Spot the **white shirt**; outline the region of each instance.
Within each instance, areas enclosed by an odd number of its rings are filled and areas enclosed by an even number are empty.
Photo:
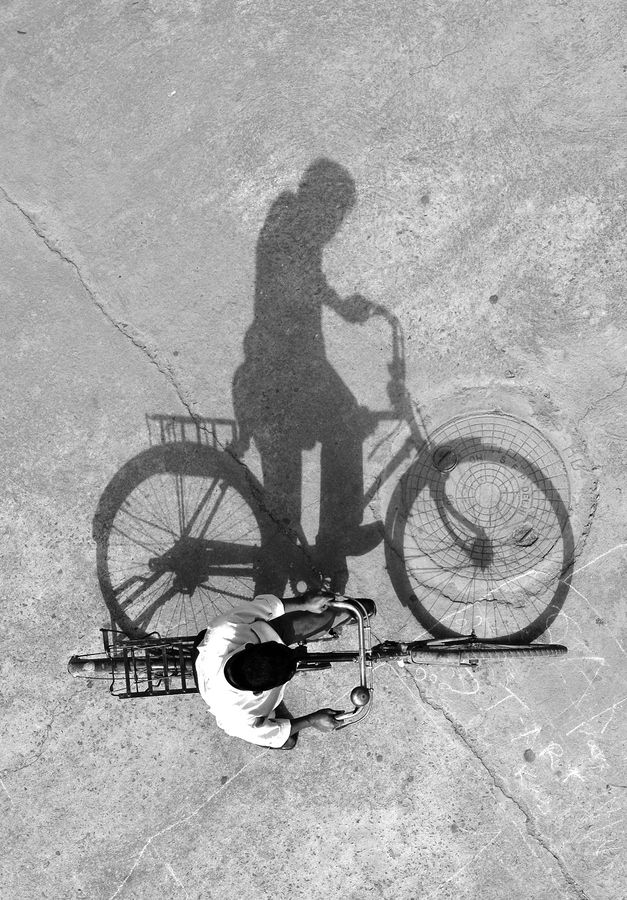
[[[199,654],[196,664],[199,691],[214,716],[219,727],[228,734],[262,746],[281,747],[290,736],[291,724],[289,719],[274,718],[272,714],[283,698],[285,684],[257,694],[236,689],[225,678],[224,667],[228,659],[248,643],[261,643],[269,641],[284,642],[267,622],[284,614],[283,603],[276,597],[270,594],[257,596],[245,605],[212,620],[207,627],[207,634],[198,648]]]

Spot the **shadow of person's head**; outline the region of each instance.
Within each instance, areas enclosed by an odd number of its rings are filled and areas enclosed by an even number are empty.
[[[299,183],[296,196],[299,212],[299,217],[303,226],[300,233],[313,245],[322,246],[330,241],[339,229],[345,217],[355,204],[356,198],[355,183],[349,172],[340,164],[325,158],[318,158],[306,169]]]

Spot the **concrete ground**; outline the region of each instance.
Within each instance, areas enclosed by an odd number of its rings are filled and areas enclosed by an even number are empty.
[[[616,0],[498,3],[327,2],[74,2],[13,0],[2,9],[0,243],[2,304],[2,627],[1,896],[11,900],[38,898],[384,898],[388,900],[617,898],[624,892],[625,588],[627,548],[622,497],[626,460],[625,264],[623,15]],[[303,462],[302,527],[311,543],[319,530],[320,468],[330,497],[344,497],[336,528],[352,502],[358,465],[347,449],[356,405],[388,410],[392,321],[402,326],[413,421],[382,420],[364,442],[365,486],[390,464],[390,478],[375,483],[363,521],[383,520],[396,483],[419,449],[394,464],[394,454],[417,428],[427,434],[455,416],[496,410],[515,415],[548,436],[566,462],[574,543],[570,588],[554,623],[539,639],[567,643],[567,658],[464,669],[378,667],[375,706],[367,721],[328,736],[306,731],[294,753],[278,753],[228,738],[216,728],[198,696],[117,702],[99,683],[73,681],[65,669],[70,654],[100,649],[99,628],[110,622],[97,579],[92,519],[110,478],[148,445],[146,413],[234,419],[233,380],[254,433],[242,461],[259,478],[263,445],[277,496],[299,505],[277,433]],[[422,627],[392,587],[383,545],[348,560],[348,592],[378,598],[378,637],[419,636]],[[346,702],[355,673],[339,670],[297,680],[286,696],[295,713]],[[314,161],[335,190],[297,207],[294,194]],[[317,324],[298,305],[304,289],[321,317],[326,356]],[[319,450],[335,433],[342,437],[329,457]],[[366,300],[386,312],[365,320]],[[298,231],[306,252],[290,244]]]

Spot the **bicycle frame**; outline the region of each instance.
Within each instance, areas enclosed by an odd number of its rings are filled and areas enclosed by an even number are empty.
[[[479,657],[496,659],[518,655],[563,655],[568,649],[560,645],[509,645],[495,641],[481,641],[473,634],[459,638],[417,640],[409,643],[389,640],[372,647],[370,619],[367,609],[358,598],[332,599],[329,604],[332,608],[345,611],[354,618],[357,626],[358,649],[309,653],[305,640],[301,643],[297,671],[312,671],[330,668],[334,663],[357,662],[359,667],[359,683],[351,692],[350,697],[353,708],[336,716],[340,729],[363,720],[371,710],[374,691],[374,663],[394,660],[404,660],[408,663],[419,665],[437,664],[450,665],[456,655],[458,665],[476,667],[479,663]],[[122,634],[101,629],[107,658],[94,654],[71,657],[67,668],[73,676],[110,680],[110,692],[120,699],[199,693],[194,663],[198,636],[187,636],[165,639],[154,633],[145,638],[127,640],[117,645],[111,643],[108,636]],[[123,690],[115,692],[116,676],[123,673]]]

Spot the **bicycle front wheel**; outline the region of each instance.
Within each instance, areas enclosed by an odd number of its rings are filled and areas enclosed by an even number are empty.
[[[553,644],[523,645],[518,646],[493,644],[478,642],[471,643],[463,642],[445,641],[447,642],[434,642],[430,645],[418,647],[410,647],[411,662],[418,664],[432,662],[435,657],[443,660],[452,662],[457,658],[461,663],[472,659],[495,660],[506,660],[516,658],[560,657],[568,652],[564,645]]]
[[[253,598],[265,548],[271,544],[276,528],[261,504],[261,487],[248,470],[230,455],[207,446],[186,442],[152,447],[128,462],[114,477],[105,490],[94,518],[94,535],[97,545],[97,572],[102,594],[116,625],[132,639],[156,632],[166,637],[194,634],[205,628],[209,620]]]

